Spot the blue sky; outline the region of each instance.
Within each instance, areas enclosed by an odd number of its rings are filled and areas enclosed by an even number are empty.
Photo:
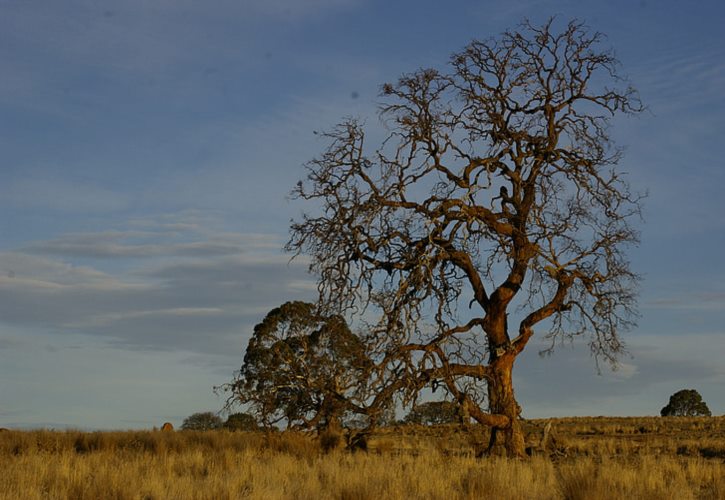
[[[460,1],[272,0],[260,1],[126,0],[122,2],[67,0],[60,2],[0,0],[0,379],[0,427],[147,428],[168,421],[178,424],[191,413],[222,408],[211,387],[228,381],[239,366],[253,325],[275,306],[290,299],[314,299],[314,279],[305,273],[304,259],[292,263],[280,249],[288,234],[289,220],[304,208],[286,196],[303,173],[302,165],[324,147],[312,132],[329,128],[346,115],[366,118],[372,137],[381,135],[376,113],[378,86],[420,66],[445,67],[448,56],[474,38],[492,37],[526,17],[538,23],[553,15],[580,18],[607,37],[650,110],[639,117],[615,121],[614,135],[627,149],[621,166],[636,189],[647,192],[641,245],[630,252],[634,269],[643,275],[639,327],[625,336],[631,352],[617,372],[598,372],[584,345],[565,346],[546,359],[531,348],[516,365],[516,381],[525,416],[657,414],[672,393],[685,387],[699,390],[715,414],[725,414],[725,207],[722,138],[725,131],[725,5],[717,1]]]

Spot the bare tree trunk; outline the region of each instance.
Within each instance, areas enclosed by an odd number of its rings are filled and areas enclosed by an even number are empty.
[[[515,356],[509,352],[491,362],[491,378],[488,385],[490,412],[494,414],[500,414],[508,417],[508,423],[504,428],[492,426],[488,452],[491,453],[499,435],[503,436],[503,445],[509,457],[525,457],[525,443],[523,430],[519,418],[521,408],[515,399],[512,382],[512,370]]]

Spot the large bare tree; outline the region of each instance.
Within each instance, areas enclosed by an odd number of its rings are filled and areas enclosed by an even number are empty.
[[[501,436],[508,455],[523,455],[525,446],[512,384],[512,366],[537,331],[554,346],[558,340],[586,334],[593,354],[614,363],[623,349],[620,333],[632,325],[637,280],[623,252],[638,239],[630,221],[640,213],[640,197],[632,192],[616,165],[622,154],[609,137],[611,117],[642,111],[637,92],[617,73],[619,64],[612,51],[602,47],[603,36],[575,20],[560,28],[554,18],[539,27],[525,21],[518,28],[486,41],[473,41],[461,52],[453,55],[447,72],[424,68],[383,86],[381,115],[390,135],[377,149],[367,149],[363,124],[350,118],[323,135],[329,142],[324,152],[308,164],[308,177],[293,191],[298,198],[312,201],[316,211],[293,223],[288,250],[311,255],[311,271],[318,274],[321,303],[339,312],[363,312],[380,318],[371,329],[397,388],[418,391],[425,383],[441,384],[477,421],[492,427],[490,446]],[[486,386],[486,402],[476,397],[481,383]]]

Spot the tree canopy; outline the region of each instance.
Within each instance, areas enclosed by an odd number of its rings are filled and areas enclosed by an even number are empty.
[[[224,423],[219,416],[212,412],[199,412],[188,417],[183,421],[181,429],[184,430],[192,430],[203,431],[220,429]]]
[[[415,405],[405,417],[405,422],[410,423],[424,425],[432,425],[458,423],[461,422],[461,414],[459,404],[449,401],[432,401]]]
[[[381,116],[390,133],[386,140],[371,149],[366,141],[365,128],[357,119],[347,119],[322,136],[328,141],[322,154],[308,163],[308,179],[299,183],[293,194],[318,208],[292,224],[289,251],[310,255],[310,270],[319,276],[320,307],[334,315],[362,312],[377,318],[370,327],[377,360],[407,397],[413,397],[427,383],[438,383],[479,422],[492,426],[491,447],[496,441],[496,432],[501,429],[508,454],[524,455],[523,436],[518,419],[521,409],[514,396],[511,374],[514,362],[536,332],[553,346],[560,339],[586,335],[594,355],[614,363],[624,347],[619,334],[634,323],[637,276],[631,269],[624,250],[638,240],[630,221],[640,213],[640,196],[631,192],[624,175],[616,167],[622,153],[609,136],[612,116],[637,113],[642,109],[637,92],[618,74],[619,64],[612,51],[602,45],[603,35],[574,20],[561,27],[553,18],[539,27],[527,22],[492,39],[476,40],[451,57],[447,70],[423,68],[382,86]]]
[[[338,426],[345,412],[355,410],[355,403],[361,404],[365,398],[365,381],[370,363],[362,340],[349,329],[344,319],[339,316],[325,316],[318,314],[313,304],[301,302],[288,302],[269,312],[261,323],[256,325],[245,354],[243,365],[233,381],[223,387],[231,392],[229,403],[246,405],[261,423],[268,426],[280,423],[288,427],[303,428],[321,428],[330,425]]]
[[[238,412],[229,415],[223,425],[223,428],[230,431],[253,431],[258,430],[259,426],[254,416],[243,412]]]
[[[684,389],[675,393],[671,396],[667,405],[661,409],[661,416],[711,416],[711,412],[706,403],[702,398],[698,391],[691,389]]]

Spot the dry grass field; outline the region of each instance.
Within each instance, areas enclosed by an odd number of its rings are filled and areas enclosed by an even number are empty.
[[[527,430],[533,450],[530,460],[511,460],[499,457],[474,458],[483,438],[480,430],[451,426],[426,427],[404,426],[384,429],[369,439],[368,452],[322,451],[318,439],[295,433],[164,432],[152,431],[105,432],[7,431],[0,434],[0,498],[147,499],[224,499],[243,498],[266,499],[392,499],[399,498],[432,499],[469,498],[521,499],[725,499],[725,418],[651,418],[576,418],[554,419],[549,441],[543,450],[539,447],[545,421],[527,421]]]

